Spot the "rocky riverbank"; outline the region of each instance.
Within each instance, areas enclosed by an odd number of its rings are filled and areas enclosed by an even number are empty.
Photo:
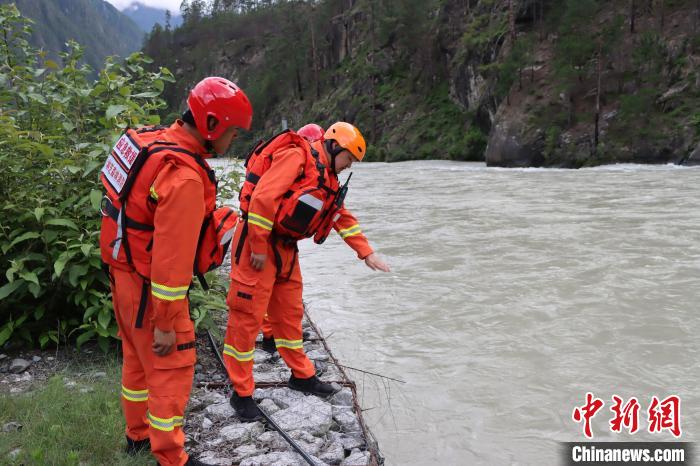
[[[270,354],[257,347],[255,355],[254,374],[258,388],[254,395],[259,404],[284,431],[318,464],[353,466],[377,464],[382,462],[371,434],[365,429],[353,384],[339,367],[318,332],[309,321],[305,319],[305,350],[316,365],[321,379],[336,384],[339,392],[327,400],[294,391],[285,386],[291,373],[277,353]],[[307,464],[303,459],[280,434],[261,422],[243,423],[239,421],[229,403],[230,385],[221,381],[223,372],[211,348],[200,338],[198,350],[199,362],[196,375],[197,385],[193,390],[188,410],[186,430],[188,451],[201,461],[221,465],[260,466],[264,465],[287,466]]]

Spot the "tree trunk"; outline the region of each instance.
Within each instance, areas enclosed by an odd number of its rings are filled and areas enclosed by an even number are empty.
[[[320,74],[318,59],[318,53],[316,45],[315,36],[315,27],[313,21],[313,17],[314,16],[310,15],[309,22],[309,27],[311,36],[312,54],[313,65],[314,73],[314,78],[315,86],[316,98],[320,98],[320,85],[319,72]]]
[[[633,34],[635,33],[635,28],[636,4],[636,0],[630,0],[630,33]]]
[[[509,18],[510,36],[511,46],[514,47],[516,39],[515,16],[515,10],[514,12],[515,6],[515,0],[509,0],[508,6],[509,8]]]
[[[598,153],[597,152],[599,141],[599,125],[601,109],[601,92],[602,70],[602,63],[603,59],[602,54],[602,39],[599,39],[598,48],[597,78],[596,101],[595,119],[594,140],[594,153]]]

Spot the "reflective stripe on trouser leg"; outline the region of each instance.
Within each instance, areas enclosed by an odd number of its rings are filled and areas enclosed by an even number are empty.
[[[267,311],[278,352],[292,371],[295,377],[302,378],[308,378],[316,374],[314,363],[308,359],[303,349],[302,332],[303,305],[302,296],[302,279],[297,258],[292,255],[293,251],[289,250],[287,260],[297,260],[289,280],[276,283],[272,292]]]
[[[149,378],[149,395],[147,421],[150,426],[149,434],[151,442],[151,451],[160,465],[179,466],[185,463],[188,457],[184,450],[185,438],[183,430],[185,408],[190,394],[194,372],[194,366],[188,366],[179,368],[167,369],[154,369]]]
[[[149,435],[149,427],[145,419],[148,396],[146,372],[150,367],[144,367],[148,360],[142,361],[138,354],[151,351],[152,335],[142,329],[136,329],[134,324],[141,297],[141,289],[143,281],[137,274],[113,269],[111,271],[114,282],[112,294],[116,320],[121,338],[123,356],[121,384],[119,397],[126,424],[125,435],[135,441],[147,439]]]

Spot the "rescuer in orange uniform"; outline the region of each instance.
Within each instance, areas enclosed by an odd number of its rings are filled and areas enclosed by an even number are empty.
[[[224,349],[226,368],[235,388],[230,402],[242,420],[251,421],[261,418],[261,414],[254,400],[253,359],[256,338],[266,313],[271,325],[277,349],[292,372],[289,382],[289,388],[324,397],[334,394],[333,385],[319,381],[315,374],[315,367],[303,351],[301,320],[303,316],[302,279],[298,261],[297,241],[312,236],[317,243],[323,243],[331,228],[336,230],[345,241],[371,269],[389,272],[389,267],[374,254],[356,219],[342,204],[347,187],[339,185],[337,175],[364,157],[366,149],[364,138],[355,127],[339,121],[327,129],[323,139],[311,143],[292,132],[286,132],[257,147],[246,162],[246,179],[240,193],[242,222],[237,229],[232,244],[235,248],[228,299],[229,317]]]
[[[297,130],[297,134],[305,139],[310,143],[323,139],[325,131],[321,126],[313,123],[309,123]],[[276,347],[272,330],[272,326],[266,314],[265,316],[261,328],[263,336],[262,345],[262,349],[272,354],[276,351]]]
[[[233,82],[212,76],[198,83],[189,94],[187,112],[170,127],[129,130],[115,146],[102,173],[107,192],[102,207],[101,249],[104,262],[109,265],[115,313],[123,348],[122,405],[126,420],[127,452],[133,454],[149,447],[160,465],[201,465],[184,451],[183,417],[191,389],[196,358],[194,329],[189,312],[188,290],[192,281],[193,265],[197,263],[206,219],[214,215],[216,190],[215,179],[204,158],[226,151],[240,128],[250,129],[253,108],[245,95]],[[139,161],[143,142],[149,152],[141,165]]]

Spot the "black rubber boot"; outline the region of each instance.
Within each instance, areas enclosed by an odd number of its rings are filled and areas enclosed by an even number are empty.
[[[190,456],[185,464],[185,466],[213,466],[208,463],[204,463],[195,459],[194,459]]]
[[[134,456],[142,452],[146,452],[150,451],[151,447],[149,438],[137,441],[133,440],[126,436],[127,444],[125,451],[129,455]]]
[[[263,418],[262,414],[252,396],[241,397],[234,391],[230,399],[230,403],[236,412],[237,416],[244,422],[252,422],[260,420]]]
[[[293,374],[289,380],[288,385],[290,389],[304,392],[304,393],[316,395],[322,398],[326,398],[336,393],[337,391],[331,384],[323,382],[315,375],[306,379],[296,378]]]
[[[261,346],[263,350],[271,354],[274,354],[277,349],[276,346],[275,341],[273,336],[269,337],[270,338],[266,337],[263,336],[262,342],[262,346]]]

